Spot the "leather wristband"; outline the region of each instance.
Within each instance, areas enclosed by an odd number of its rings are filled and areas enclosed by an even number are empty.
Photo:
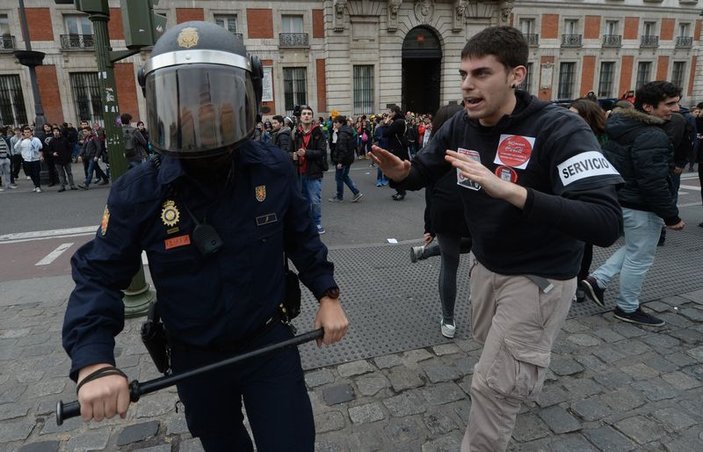
[[[127,375],[123,372],[117,368],[112,366],[101,368],[93,372],[87,376],[77,385],[76,390],[77,395],[79,391],[84,384],[97,379],[100,378],[111,375],[119,375],[127,379],[128,379]]]

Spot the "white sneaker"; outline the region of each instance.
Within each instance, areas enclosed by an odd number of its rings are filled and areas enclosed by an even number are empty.
[[[411,261],[412,263],[416,263],[419,260],[423,259],[424,249],[425,251],[425,247],[424,245],[422,246],[415,246],[411,247],[410,255]]]
[[[444,319],[442,319],[440,325],[441,323],[441,334],[445,337],[450,339],[454,338],[456,329],[455,325],[452,323],[445,323]]]
[[[35,192],[40,193],[42,192],[41,188],[37,187],[35,190]]]

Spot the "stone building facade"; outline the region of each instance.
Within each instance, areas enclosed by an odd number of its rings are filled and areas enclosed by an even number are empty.
[[[530,43],[529,75],[525,88],[542,99],[576,98],[592,90],[601,97],[617,97],[649,80],[666,79],[677,81],[684,89],[684,105],[703,101],[703,65],[701,51],[701,3],[697,0],[515,0],[356,0],[288,1],[160,0],[155,11],[166,16],[168,25],[191,20],[214,21],[241,37],[250,52],[259,55],[265,66],[264,114],[290,113],[294,105],[307,104],[323,117],[333,109],[345,114],[360,114],[382,111],[390,104],[400,104],[404,109],[430,113],[440,105],[461,100],[458,69],[461,49],[468,38],[488,25],[511,24],[521,29]],[[24,0],[31,48],[46,53],[42,66],[36,68],[40,96],[45,115],[49,122],[101,121],[102,96],[99,85],[91,22],[71,4],[47,4],[47,0]],[[0,0],[0,122],[10,124],[32,122],[35,112],[29,73],[12,52],[25,49],[20,13],[15,0]],[[145,106],[136,78],[137,69],[149,58],[147,49],[114,65],[120,111],[144,118]],[[110,8],[109,34],[114,51],[125,47],[120,0],[106,0]]]

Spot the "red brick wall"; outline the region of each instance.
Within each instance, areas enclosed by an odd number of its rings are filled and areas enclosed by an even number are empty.
[[[669,80],[668,76],[669,56],[659,56],[657,61],[656,80]]]
[[[326,73],[325,69],[326,65],[325,59],[316,59],[316,68],[317,90],[317,97],[318,101],[317,106],[317,112],[320,113],[327,110],[326,85]]]
[[[601,20],[601,16],[594,16],[590,15],[585,17],[584,39],[600,39],[601,31],[600,32]]]
[[[632,86],[632,77],[634,61],[634,56],[623,56],[621,63],[619,86],[618,93],[618,98],[624,93],[629,90],[634,89],[634,86]]]
[[[52,22],[49,8],[25,8],[25,12],[31,41],[54,41]]]
[[[324,24],[323,9],[312,9],[313,33],[313,38],[324,38]]]
[[[696,20],[694,34],[694,39],[696,40],[700,40],[701,38],[701,30],[703,21],[699,19],[700,20]]]
[[[248,38],[253,39],[269,39],[273,38],[273,32],[272,9],[247,9],[247,22]]]
[[[663,18],[661,23],[660,40],[667,40],[665,41],[673,40],[675,23],[675,19],[671,18]],[[659,79],[662,80],[664,79]]]
[[[43,65],[36,67],[37,81],[42,105],[47,122],[52,123],[60,123],[64,122],[61,99],[57,88],[58,84],[56,68],[54,65]],[[28,95],[26,102],[31,101]]]
[[[559,14],[543,14],[541,22],[541,26],[540,37],[544,39],[554,39],[558,38],[559,24]]]
[[[124,39],[124,30],[123,26],[122,13],[120,8],[110,8],[110,19],[108,23],[108,33],[110,39],[120,40]]]
[[[139,112],[137,100],[136,83],[133,63],[117,63],[114,68],[116,87],[120,114],[125,113],[130,113],[135,123],[139,120]]]
[[[552,99],[552,91],[551,87],[546,89],[542,89],[541,86],[542,82],[541,77],[541,65],[550,64],[554,65],[555,57],[553,56],[541,56],[540,62],[540,66],[538,69],[539,72],[534,77],[538,84],[539,91],[538,92],[538,98],[542,100],[548,100]],[[555,65],[553,68],[552,83],[556,80],[557,74]]]
[[[273,115],[282,113],[284,112],[277,112],[276,109],[275,101],[269,101],[267,102],[262,102],[262,111],[265,106],[269,110],[268,112],[264,111],[263,112],[264,115]],[[273,60],[268,60],[261,60],[262,66],[267,67],[273,67]],[[275,100],[275,83],[273,83],[272,90],[273,95]]]
[[[596,61],[596,56],[584,56],[582,62],[582,75],[580,92],[583,97],[591,90],[596,91],[594,84],[595,67]]]
[[[181,23],[189,21],[204,21],[204,10],[201,8],[176,8],[176,19],[177,23]]]
[[[639,18],[635,17],[626,17],[624,27],[623,39],[639,39],[638,32],[639,22]]]
[[[695,73],[697,62],[697,56],[693,56],[691,60],[691,64],[689,80],[687,95],[689,97],[693,95],[693,87],[694,83]]]

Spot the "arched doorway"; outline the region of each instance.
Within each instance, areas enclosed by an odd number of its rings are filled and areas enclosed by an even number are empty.
[[[419,26],[410,30],[403,41],[402,52],[402,106],[405,110],[420,113],[429,113],[434,114],[439,107],[440,98],[441,64],[442,53],[440,41],[436,33],[428,27]]]

